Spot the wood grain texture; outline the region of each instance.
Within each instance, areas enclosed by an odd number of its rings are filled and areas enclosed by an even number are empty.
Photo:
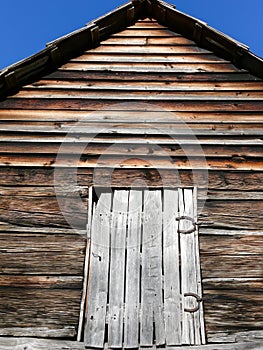
[[[126,276],[125,293],[125,309],[124,332],[124,348],[135,348],[139,346],[139,307],[140,297],[140,261],[141,231],[142,209],[142,192],[140,191],[131,190],[129,196],[129,212],[128,217],[127,240]]]
[[[168,190],[164,190],[163,199],[163,246],[164,290],[164,313],[165,327],[166,343],[168,346],[182,344],[181,319],[180,275],[179,251],[178,222],[175,218],[178,218],[178,191]]]
[[[207,173],[201,170],[196,170],[193,175],[192,171],[184,170],[177,172],[173,170],[167,170],[159,171],[155,169],[133,169],[132,173],[129,169],[116,169],[113,171],[105,168],[101,171],[97,171],[94,175],[94,169],[80,168],[77,173],[77,184],[75,184],[75,172],[68,168],[57,169],[57,178],[62,188],[69,187],[73,191],[80,186],[88,186],[95,182],[97,186],[104,187],[108,185],[115,187],[129,187],[137,180],[143,181],[149,186],[169,186],[180,187],[180,185],[187,187],[192,187],[194,179],[198,181],[199,189],[206,188],[207,184]],[[208,171],[208,186],[210,190],[247,191],[263,191],[263,172],[243,171],[225,170],[227,171]],[[19,187],[28,186],[53,186],[54,182],[54,169],[37,167],[27,168],[11,167],[13,168],[1,167],[0,178],[2,185]]]
[[[91,232],[91,246],[88,290],[87,295],[87,307],[84,340],[86,346],[95,347],[103,347],[104,342],[105,330],[106,308],[107,304],[108,288],[109,254],[110,256],[110,219],[108,213],[110,213],[112,197],[110,193],[103,193],[96,206],[94,203]]]
[[[208,339],[213,336],[218,332],[226,332],[230,334],[235,332],[245,330],[243,331],[262,329],[263,324],[262,311],[262,294],[258,288],[262,288],[262,278],[261,282],[257,282],[257,287],[254,286],[252,281],[245,282],[243,281],[232,283],[232,281],[221,282],[221,286],[218,286],[217,282],[204,282],[204,300],[206,324]]]
[[[162,253],[160,249],[162,238],[162,214],[161,191],[145,191],[144,196],[144,218],[143,225],[142,248],[142,261],[141,284],[141,317],[140,340],[140,346],[152,346],[154,338],[153,323],[154,321],[156,325],[156,332],[155,336],[157,345],[165,344],[164,320],[162,308]]]
[[[81,233],[86,232],[87,192],[89,185],[124,187],[144,182],[149,187],[165,186],[188,187],[197,184],[201,190],[207,186],[206,173],[200,167],[200,161],[187,162],[178,144],[188,145],[188,153],[194,154],[193,145],[185,136],[179,138],[178,121],[187,123],[196,133],[207,159],[209,198],[199,214],[202,277],[204,281],[206,326],[209,341],[219,342],[227,335],[233,340],[237,330],[262,330],[262,234],[263,167],[262,162],[263,84],[261,80],[239,69],[183,37],[164,28],[155,22],[140,22],[133,26],[113,35],[99,47],[73,59],[61,68],[24,88],[17,94],[0,103],[1,136],[0,153],[1,158],[0,185],[0,313],[0,334],[71,337],[76,335],[80,305],[85,243],[68,224],[59,208],[54,189],[54,163],[59,147],[69,129],[78,123],[80,127],[63,148],[64,159],[56,171],[56,177],[67,212]],[[0,339],[0,349],[18,349],[32,346],[37,349],[84,349],[84,344],[51,342],[47,344],[37,340]],[[165,109],[165,114],[158,111],[126,110],[115,104],[123,103],[150,103],[159,109]],[[248,343],[225,345],[209,345],[204,348],[249,349],[261,348],[262,338],[259,346]],[[89,143],[79,164],[75,160],[81,146]],[[106,155],[101,168],[93,171],[100,154]],[[90,134],[102,129],[107,131],[90,142]],[[178,140],[171,140],[168,135],[171,129],[176,129]],[[201,205],[206,197],[204,190],[199,197]],[[119,157],[127,157],[129,161],[119,164]],[[164,128],[165,136],[153,129]],[[81,165],[76,177],[75,164]],[[169,164],[163,151],[173,160]],[[112,162],[120,165],[112,170]],[[147,161],[135,159],[145,157]]]
[[[108,334],[108,343],[110,347],[117,348],[121,348],[123,344],[123,328],[124,306],[125,284],[126,262],[125,258],[126,254],[126,234],[129,195],[129,191],[125,190],[115,190],[113,197],[112,212],[110,248],[110,264],[109,287],[109,311]]]
[[[2,287],[0,289],[0,311],[1,315],[0,326],[0,335],[1,333],[1,329],[18,327],[23,328],[31,327],[36,328],[45,326],[49,329],[61,329],[65,325],[75,327],[75,336],[78,323],[79,306],[80,302],[81,294],[80,290],[66,289],[45,289]]]
[[[263,87],[263,83],[260,81],[243,81],[242,84],[235,81],[211,81],[209,80],[201,82],[197,81],[189,82],[182,80],[174,81],[158,81],[158,79],[151,81],[147,81],[146,85],[141,81],[125,81],[121,84],[115,80],[106,79],[96,80],[74,79],[43,79],[33,83],[26,87],[41,89],[58,88],[63,89],[86,89],[92,91],[111,90],[134,91],[176,91],[231,91],[237,94],[241,91],[261,91]],[[121,56],[112,54],[111,56],[87,55],[87,61],[90,62],[97,61],[98,57],[100,61],[115,61],[119,62],[133,60],[133,62],[152,59],[155,62],[177,62],[177,60],[186,61],[189,59],[196,60],[196,58],[191,56],[161,56],[148,57],[135,55],[135,57],[125,56]],[[213,61],[213,56],[201,56],[200,60],[205,60]],[[81,56],[79,60],[83,57],[83,61],[85,57]]]
[[[77,342],[62,340],[63,341],[53,340],[45,340],[34,338],[26,338],[6,337],[4,338],[0,338],[0,350],[23,350],[26,348],[37,350],[77,350],[86,350],[85,345],[81,342]],[[167,349],[174,350],[181,350],[179,349],[188,350],[248,350],[260,350],[261,344],[261,337],[256,335],[250,337],[248,341],[244,340],[239,343],[230,343],[232,344],[219,343],[211,345],[199,346],[172,347],[167,347]],[[153,350],[157,348],[153,347]]]

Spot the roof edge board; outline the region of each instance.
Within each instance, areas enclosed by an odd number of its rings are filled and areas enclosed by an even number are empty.
[[[161,0],[148,0],[151,4],[150,13],[153,18],[173,31],[177,32],[191,40],[195,41],[199,46],[213,52],[223,58],[230,61],[239,68],[245,70],[259,78],[263,78],[263,59],[262,59],[249,51],[249,47],[239,42],[225,34],[211,27],[206,23],[184,13],[179,11],[168,3]]]
[[[120,31],[133,24],[140,19],[153,18],[173,31],[179,33],[187,38],[194,41],[200,46],[231,62],[241,69],[245,69],[256,77],[263,78],[263,59],[250,52],[248,47],[242,44],[208,25],[204,22],[177,10],[175,6],[161,0],[132,0],[127,3],[106,14],[92,21],[82,28],[49,43],[45,49],[31,56],[0,71],[0,100],[18,91],[23,85],[28,84],[41,77],[52,72],[70,59],[77,56],[87,50],[98,46],[100,42],[106,39],[112,34]]]
[[[97,47],[100,43],[112,34],[122,30],[131,25],[135,24],[137,20],[146,18],[145,4],[145,0],[135,0],[129,2],[102,16],[90,22],[84,27],[46,44],[46,48],[35,54],[10,66],[3,69],[0,73],[0,100],[10,95],[17,92],[22,86],[31,82],[51,72],[72,58],[82,53],[86,50]]]

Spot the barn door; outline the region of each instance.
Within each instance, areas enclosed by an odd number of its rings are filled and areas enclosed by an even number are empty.
[[[111,193],[102,193],[93,207],[91,230],[91,238],[85,331],[85,343],[86,347],[104,348],[106,344],[110,348],[132,348],[186,344],[201,344],[205,343],[198,241],[198,235],[196,223],[196,198],[195,191],[191,189],[159,189],[157,190],[116,190]]]

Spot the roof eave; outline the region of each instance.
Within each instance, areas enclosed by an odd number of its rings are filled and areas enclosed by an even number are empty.
[[[171,30],[177,32],[195,42],[201,47],[213,52],[223,58],[232,62],[237,67],[245,70],[259,78],[263,78],[263,60],[259,57],[249,51],[249,47],[235,40],[221,32],[211,27],[204,22],[179,11],[173,6],[163,1],[157,0],[151,0],[152,5],[150,10],[153,18],[155,18],[160,24],[164,24]]]
[[[137,20],[146,18],[144,1],[136,0],[133,2],[129,2],[109,13],[90,22],[84,27],[47,44],[45,49],[17,63],[6,68],[0,72],[0,100],[18,91],[23,86],[30,83],[44,75],[49,74],[72,58],[81,54],[85,51],[99,46],[100,42],[106,39],[112,34],[122,30],[131,25],[135,24]]]
[[[156,19],[159,23],[195,42],[201,47],[213,52],[223,58],[230,61],[239,68],[247,71],[256,77],[263,79],[263,59],[250,52],[248,47],[214,29],[202,21],[178,11],[174,6],[160,0],[133,0],[119,7],[113,11],[89,23],[84,27],[68,35],[62,37],[48,44],[46,48],[38,53],[5,69],[0,72],[0,100],[18,91],[21,87],[34,81],[58,68],[72,58],[81,54],[86,50],[94,48],[98,46],[100,42],[106,39],[112,34],[120,31],[131,25],[135,24],[137,20],[146,18],[147,17]]]

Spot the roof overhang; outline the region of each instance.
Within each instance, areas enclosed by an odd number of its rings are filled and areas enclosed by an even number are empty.
[[[107,39],[112,34],[121,31],[134,24],[140,19],[151,18],[156,20],[161,24],[191,40],[195,41],[199,46],[213,52],[217,55],[232,62],[236,66],[247,71],[256,77],[263,78],[263,60],[259,57],[250,52],[248,47],[240,43],[220,32],[214,29],[202,21],[178,11],[174,6],[160,0],[133,0],[105,15],[89,23],[84,27],[52,42],[47,44],[46,48],[38,53],[5,69],[0,72],[0,100],[22,88],[21,87],[55,70],[70,59],[79,55],[85,51],[99,46],[100,42]]]

